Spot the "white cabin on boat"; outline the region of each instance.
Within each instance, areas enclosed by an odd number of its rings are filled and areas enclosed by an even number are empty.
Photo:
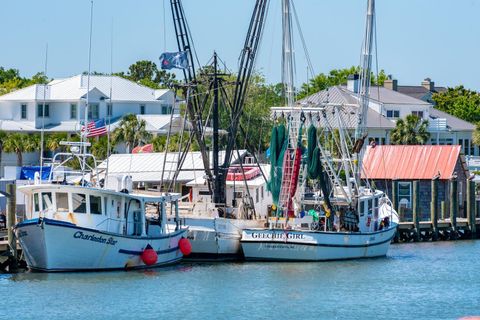
[[[252,199],[253,205],[257,217],[266,217],[268,205],[272,205],[272,194],[268,191],[265,177],[268,181],[270,169],[270,165],[243,164],[246,181],[244,179],[242,171],[239,165],[235,165],[230,167],[226,183],[226,195],[227,205],[242,211],[246,201],[248,204],[248,194]],[[212,196],[208,188],[206,181],[202,176],[186,184],[191,190],[191,201],[194,205],[193,212],[208,212],[213,206],[211,200]],[[264,179],[261,170],[265,176]]]

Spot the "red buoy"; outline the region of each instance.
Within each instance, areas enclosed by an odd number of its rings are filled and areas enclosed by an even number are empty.
[[[144,263],[144,264],[148,266],[153,265],[157,262],[158,256],[156,252],[151,246],[152,245],[148,244],[147,245],[142,253],[140,257]]]
[[[191,253],[192,249],[190,241],[187,239],[182,237],[179,241],[178,245],[179,245],[180,250],[184,256],[188,256]]]

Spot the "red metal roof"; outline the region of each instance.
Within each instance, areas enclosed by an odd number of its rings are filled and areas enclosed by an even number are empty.
[[[402,179],[406,180],[421,179],[431,179],[440,172],[440,179],[451,179],[455,170],[455,166],[460,154],[461,146],[457,145],[383,145],[374,147],[368,146],[365,154],[363,163],[364,169],[362,173],[362,178],[375,179]]]

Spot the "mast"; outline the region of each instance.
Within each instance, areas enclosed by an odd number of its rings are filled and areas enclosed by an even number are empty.
[[[293,44],[292,28],[291,15],[291,7],[290,0],[282,0],[282,31],[283,36],[282,41],[282,82],[284,86],[284,91],[286,103],[289,108],[293,108],[294,104],[294,67]]]
[[[213,109],[212,113],[213,121],[213,158],[214,180],[214,185],[213,202],[216,204],[222,204],[226,205],[226,198],[224,195],[224,188],[222,188],[222,180],[219,175],[220,171],[219,164],[219,107],[218,102],[219,92],[218,65],[217,54],[218,53],[214,52],[213,63],[214,68],[213,79],[213,89],[214,93],[213,100]]]
[[[355,134],[356,141],[360,143],[356,149],[358,162],[356,173],[356,179],[359,186],[360,184],[360,178],[362,167],[363,154],[365,149],[363,146],[367,135],[366,128],[367,113],[369,106],[369,99],[371,79],[372,52],[375,20],[375,0],[368,0],[367,5],[366,25],[362,53],[362,61],[360,79],[359,97],[360,105],[360,110],[357,128]]]
[[[84,130],[82,135],[83,149],[83,158],[82,171],[82,175],[84,175],[85,167],[85,156],[87,152],[87,147],[88,125],[88,120],[89,98],[90,84],[91,62],[91,55],[92,43],[93,21],[93,0],[91,2],[90,30],[89,39],[89,46],[88,65],[87,86],[86,99],[86,103],[84,115]]]

